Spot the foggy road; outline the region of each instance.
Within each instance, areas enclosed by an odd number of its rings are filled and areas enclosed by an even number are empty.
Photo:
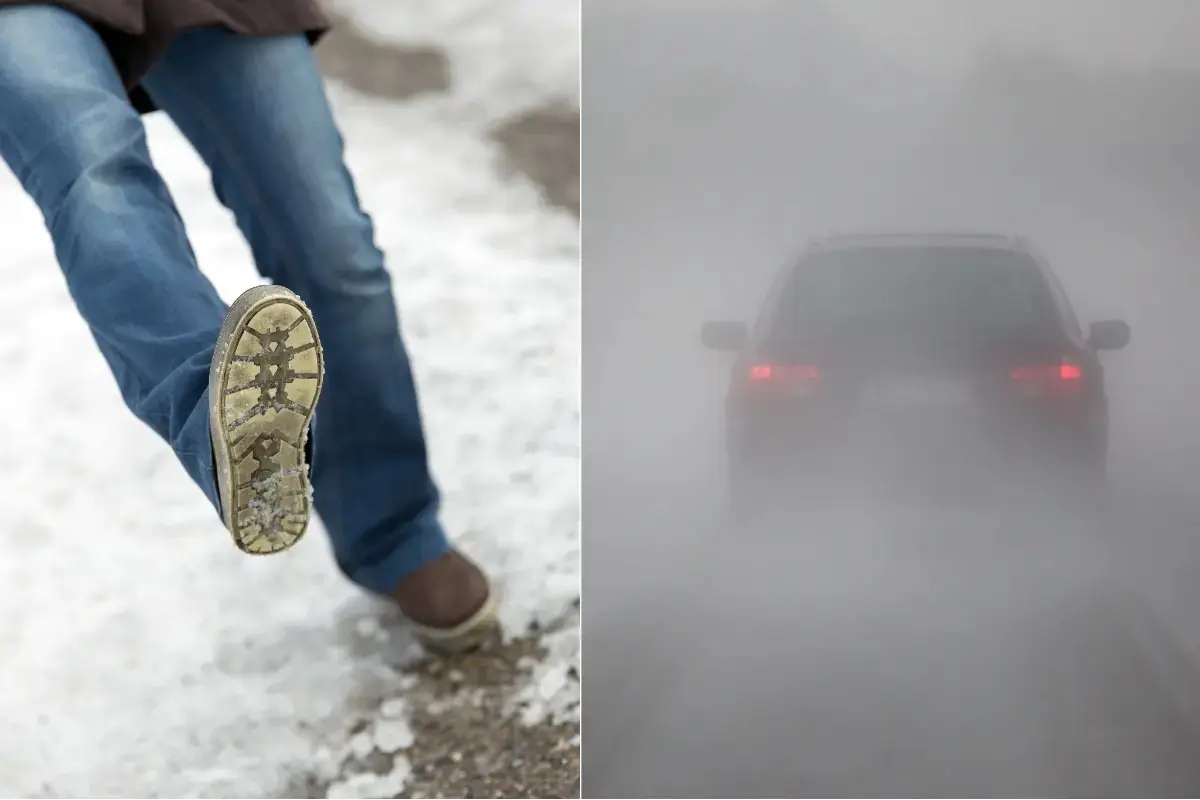
[[[633,591],[627,570],[622,607],[589,623],[588,696],[605,699],[590,705],[585,737],[584,796],[1194,796],[1200,789],[1200,675],[1152,594],[1136,590],[1151,569],[1166,581],[1172,570],[1130,556],[1131,540],[1176,539],[1138,523],[1034,516],[1006,520],[968,513],[855,515],[745,535],[703,526],[703,507],[695,507],[690,548],[649,564],[644,585]],[[627,529],[631,540],[681,528],[678,513],[662,507],[644,515],[646,529],[604,524],[604,530]],[[1157,540],[1159,558],[1185,546]]]
[[[583,793],[585,797],[928,796],[1196,796],[1200,791],[1200,510],[1192,476],[1200,473],[1200,349],[1193,344],[1200,293],[1200,58],[1178,51],[1168,71],[1144,44],[1165,39],[1152,26],[1195,26],[1187,4],[1148,0],[1155,13],[1138,16],[1128,4],[1059,1],[1001,4],[967,36],[957,0],[928,0],[905,28],[890,2],[589,0],[583,5],[583,380],[584,680]],[[784,525],[723,527],[721,506],[721,410],[731,359],[701,349],[697,335],[704,320],[751,320],[774,274],[810,238],[835,232],[915,231],[1015,232],[1033,239],[1059,274],[1083,322],[1120,317],[1133,326],[1132,346],[1103,358],[1111,403],[1112,502],[1105,514],[879,509],[790,519]],[[990,51],[980,43],[994,35],[1013,52]],[[1129,36],[1092,37],[1102,27]]]

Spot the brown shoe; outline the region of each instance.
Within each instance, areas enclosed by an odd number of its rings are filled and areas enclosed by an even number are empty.
[[[495,595],[487,577],[477,565],[460,552],[454,549],[422,567],[402,581],[391,594],[412,627],[417,638],[428,651],[443,655],[453,655],[476,649],[499,633]]]

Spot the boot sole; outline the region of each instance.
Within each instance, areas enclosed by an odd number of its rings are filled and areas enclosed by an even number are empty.
[[[248,554],[264,555],[282,552],[297,543],[306,531],[311,515],[311,495],[305,451],[311,422],[323,384],[323,353],[312,314],[296,294],[279,285],[256,286],[242,294],[232,305],[221,328],[210,371],[209,386],[209,419],[223,519],[237,547]]]

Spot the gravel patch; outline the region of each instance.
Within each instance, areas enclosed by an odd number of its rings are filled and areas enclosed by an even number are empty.
[[[492,136],[505,150],[510,165],[533,181],[540,187],[547,202],[579,216],[580,212],[580,133],[579,110],[565,105],[552,105],[532,109],[504,122],[493,131]]]

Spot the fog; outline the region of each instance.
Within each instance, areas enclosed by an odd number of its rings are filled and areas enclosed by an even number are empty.
[[[1200,297],[1200,54],[1200,8],[1187,0],[1010,2],[845,0],[585,0],[583,4],[584,630],[588,676],[584,684],[584,796],[1193,796],[1200,791],[1200,582],[1200,503],[1191,487],[1200,463],[1200,352],[1193,344]],[[1104,357],[1111,403],[1110,488],[1105,508],[891,504],[868,496],[835,511],[813,509],[767,523],[726,523],[721,411],[732,358],[700,348],[699,324],[714,319],[751,321],[772,277],[814,235],[875,230],[967,230],[1022,234],[1034,240],[1062,279],[1083,322],[1119,317],[1132,325],[1132,345]]]
[[[990,46],[1034,47],[1052,52],[1081,66],[1154,67],[1193,67],[1200,62],[1193,37],[1200,22],[1200,8],[1187,0],[1156,0],[1138,4],[1136,11],[1126,0],[1098,0],[1082,3],[1078,0],[1011,0],[1002,3],[985,0],[912,0],[901,3],[888,3],[877,0],[841,0],[830,5],[830,10],[855,33],[867,37],[871,45],[901,56],[916,63],[947,70],[964,68],[980,50]]]

